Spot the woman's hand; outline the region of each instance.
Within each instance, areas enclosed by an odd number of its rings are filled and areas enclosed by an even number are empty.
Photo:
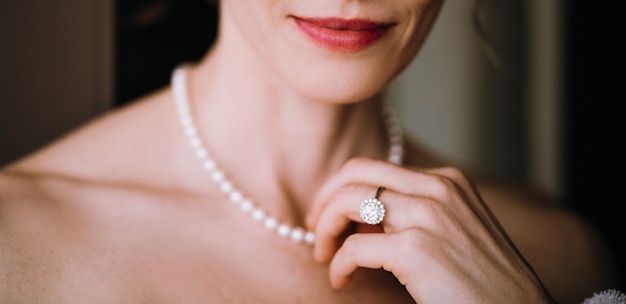
[[[418,303],[549,303],[553,301],[534,272],[517,250],[473,186],[463,174],[454,168],[418,169],[405,168],[381,161],[359,158],[350,161],[322,188],[307,219],[307,224],[316,234],[314,253],[316,259],[321,262],[330,262],[330,279],[333,287],[340,288],[349,283],[350,277],[357,267],[382,268],[393,273]],[[380,186],[386,187],[378,199],[385,205],[386,214],[382,223],[376,226],[365,224],[359,213],[359,206],[363,200],[373,197]]]

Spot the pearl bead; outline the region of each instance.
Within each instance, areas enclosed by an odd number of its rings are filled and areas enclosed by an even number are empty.
[[[230,192],[233,190],[233,186],[230,182],[226,181],[224,181],[220,183],[220,190],[225,193],[229,193]]]
[[[204,169],[208,171],[212,171],[216,169],[216,165],[214,161],[206,159],[203,163],[203,165]]]
[[[390,162],[397,165],[400,165],[402,161],[401,157],[396,155],[396,156],[391,157],[389,161]]]
[[[288,236],[289,235],[291,230],[289,226],[285,224],[283,224],[279,226],[277,231],[279,236],[284,237]]]
[[[191,126],[186,126],[184,132],[185,130],[185,134],[189,137],[197,137],[197,131],[195,127]]]
[[[196,156],[201,159],[204,159],[208,157],[208,151],[202,148],[200,148],[196,150]]]
[[[195,136],[190,136],[189,139],[190,145],[194,148],[202,148],[202,143],[201,139],[197,136],[193,135]]]
[[[190,115],[190,110],[189,106],[183,103],[179,103],[177,108],[179,115],[183,116],[187,116]]]
[[[263,211],[259,209],[255,209],[252,214],[252,218],[257,221],[260,221],[264,219],[265,215]]]
[[[222,172],[218,171],[214,171],[211,176],[213,181],[217,183],[222,182],[224,179],[224,174]]]
[[[304,236],[304,232],[301,229],[297,228],[295,229],[293,229],[291,233],[291,240],[298,243],[302,241]]]
[[[265,219],[264,224],[264,225],[267,229],[272,230],[276,228],[278,224],[276,220],[273,218],[269,217]]]
[[[180,117],[180,123],[185,127],[189,126],[193,124],[192,120],[190,116],[185,115]]]
[[[392,146],[391,149],[391,153],[396,155],[402,152],[403,148],[398,146]]]
[[[254,208],[254,205],[249,200],[245,200],[247,201],[243,201],[240,205],[240,207],[244,212],[248,212]]]
[[[231,201],[232,202],[237,203],[241,201],[243,197],[243,195],[239,192],[232,192],[229,197],[229,198]]]
[[[315,234],[312,232],[307,232],[304,237],[305,242],[310,245],[312,245],[314,243],[315,239]]]

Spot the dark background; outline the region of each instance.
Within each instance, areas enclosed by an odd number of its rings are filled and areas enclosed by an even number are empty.
[[[623,125],[626,120],[624,109],[626,81],[624,61],[626,33],[626,14],[610,2],[575,0],[565,0],[565,17],[566,44],[564,48],[565,68],[562,72],[565,82],[564,114],[566,135],[562,158],[565,178],[566,204],[593,223],[609,243],[617,261],[622,282],[626,276],[625,214],[622,210],[625,203],[623,194],[626,189],[624,166],[624,142],[626,138]],[[215,7],[202,0],[161,1],[157,0],[121,0],[117,2],[116,104],[121,105],[144,94],[167,84],[172,70],[179,62],[199,60],[210,45],[211,37],[215,37],[215,21],[217,17]],[[153,11],[147,17],[140,12]],[[623,284],[617,287],[624,290]]]
[[[168,84],[170,75],[175,66],[182,62],[199,60],[205,53],[216,36],[217,8],[213,5],[204,0],[117,0],[116,5],[116,50],[115,101],[116,105],[121,105],[145,94]]]
[[[565,0],[568,6],[566,25],[568,42],[566,48],[567,67],[564,73],[566,81],[566,97],[565,101],[567,140],[565,161],[568,202],[574,209],[594,223],[606,237],[614,252],[620,271],[623,289],[626,270],[625,205],[626,181],[624,167],[626,155],[624,151],[626,115],[624,111],[626,80],[625,74],[626,34],[626,14],[614,2],[603,1]]]

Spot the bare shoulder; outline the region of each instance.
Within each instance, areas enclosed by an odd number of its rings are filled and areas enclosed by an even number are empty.
[[[47,174],[55,174],[60,173],[73,176],[90,177],[101,179],[107,177],[111,179],[132,175],[132,168],[137,168],[138,160],[151,161],[155,151],[163,150],[163,142],[172,138],[180,134],[171,134],[170,130],[179,131],[179,129],[171,127],[177,123],[176,118],[171,112],[168,92],[166,88],[145,96],[122,107],[113,109],[95,118],[37,150],[9,165],[9,169]],[[150,136],[158,133],[160,136]]]
[[[224,219],[231,208],[214,208],[206,203],[207,197],[182,191],[149,187],[143,184],[95,182],[74,176],[4,169],[0,174],[0,303],[154,303],[161,296],[168,297],[179,293],[183,286],[200,282],[195,275],[199,264],[204,265],[205,279],[212,279],[210,270],[216,270],[210,257],[213,249],[223,245],[223,238],[200,232],[231,228]],[[179,275],[169,276],[177,270]],[[187,264],[188,259],[197,259]]]
[[[578,303],[595,292],[614,287],[615,274],[612,267],[611,257],[601,236],[592,225],[577,214],[560,205],[554,197],[525,185],[479,180],[475,183],[484,200],[494,213],[522,254],[529,262],[550,291],[560,303]]]
[[[119,279],[119,267],[113,267],[118,263],[128,263],[127,252],[136,249],[129,240],[141,232],[131,225],[121,223],[133,223],[133,212],[127,208],[120,208],[123,212],[107,206],[120,197],[108,195],[109,204],[104,203],[105,198],[97,199],[103,191],[77,180],[70,180],[56,176],[50,176],[5,170],[0,172],[0,303],[51,303],[72,302],[80,298],[86,300],[99,293],[100,288],[115,286],[125,283],[124,279]],[[95,199],[86,200],[88,193],[92,193]],[[87,289],[77,286],[93,286]]]
[[[162,90],[121,109],[117,109],[98,118],[37,151],[0,169],[0,303],[101,303],[88,300],[92,298],[108,299],[112,302],[133,302],[126,300],[112,301],[112,291],[121,296],[138,293],[142,288],[149,289],[148,283],[153,274],[146,270],[163,271],[160,266],[175,242],[180,240],[178,232],[197,227],[189,223],[203,224],[196,213],[188,211],[194,206],[204,206],[196,193],[190,193],[170,174],[162,173],[186,169],[184,162],[164,161],[170,159],[182,159],[190,154],[179,126],[167,90]]]
[[[36,297],[45,293],[52,286],[45,286],[44,282],[49,282],[55,270],[48,259],[54,259],[52,255],[43,253],[52,249],[49,245],[58,240],[57,234],[51,230],[52,216],[46,214],[51,210],[46,206],[48,202],[37,183],[28,178],[0,171],[0,287],[0,302],[7,303],[25,303],[30,302],[37,303]],[[38,280],[31,274],[33,269],[41,276]]]

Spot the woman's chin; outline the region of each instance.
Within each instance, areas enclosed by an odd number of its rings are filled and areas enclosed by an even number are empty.
[[[297,93],[308,99],[332,103],[342,104],[355,103],[369,99],[378,94],[385,88],[389,81],[388,77],[379,77],[383,74],[365,73],[358,75],[349,75],[345,73],[335,73],[329,72],[320,74],[315,77],[294,77],[288,80],[289,84]]]
[[[365,86],[361,84],[357,85],[349,85],[343,86],[335,84],[330,85],[320,85],[312,86],[312,88],[306,88],[299,91],[306,99],[335,104],[345,104],[356,103],[367,100],[380,93],[383,87],[377,86]]]

